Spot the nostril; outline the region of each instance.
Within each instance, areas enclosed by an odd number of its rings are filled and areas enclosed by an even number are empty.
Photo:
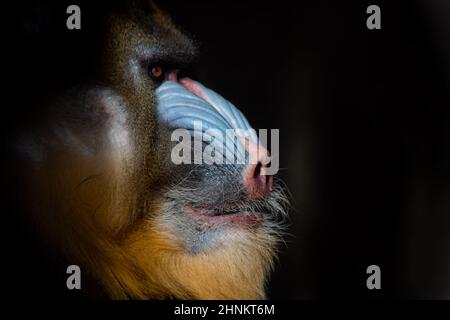
[[[255,178],[255,179],[259,177],[260,175],[261,177],[261,171],[262,163],[260,162],[258,162],[256,166],[253,174],[253,178]]]
[[[264,167],[264,166],[260,161],[255,165],[250,165],[247,167],[247,171],[244,178],[246,187],[248,192],[250,196],[257,198],[258,197],[268,197],[269,193],[273,191],[273,177],[269,175],[262,175],[261,173]]]

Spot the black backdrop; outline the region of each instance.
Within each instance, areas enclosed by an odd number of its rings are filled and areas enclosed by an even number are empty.
[[[228,98],[242,109],[256,128],[280,128],[281,175],[291,191],[295,207],[291,214],[291,236],[287,237],[269,287],[269,298],[353,297],[358,298],[450,298],[450,5],[442,1],[389,1],[310,1],[288,2],[279,1],[255,2],[231,1],[214,2],[171,1],[165,5],[180,25],[197,37],[202,45],[202,55],[194,73],[196,77]],[[366,267],[372,264],[380,265],[382,275],[382,291],[369,291],[366,287]],[[381,9],[382,30],[366,29],[366,7],[376,3]]]
[[[201,55],[189,75],[222,94],[238,106],[256,128],[280,128],[281,176],[289,188],[295,208],[290,214],[290,227],[269,285],[269,298],[320,298],[343,297],[366,298],[450,298],[450,89],[450,5],[438,0],[395,1],[340,1],[310,0],[290,2],[286,1],[164,1],[160,3],[173,17],[176,23],[195,37],[201,45]],[[366,267],[372,264],[380,265],[382,290],[369,292],[366,287]],[[372,3],[381,7],[382,30],[366,29],[366,9]],[[46,74],[14,74],[9,80],[15,86],[26,80],[39,86]],[[17,55],[39,70],[31,52],[14,52],[15,44],[4,50],[13,55]],[[69,42],[60,44],[58,56],[62,62],[73,49]],[[3,128],[16,125],[4,117]],[[71,57],[72,73],[78,63]],[[9,18],[15,19],[15,11],[8,11]]]

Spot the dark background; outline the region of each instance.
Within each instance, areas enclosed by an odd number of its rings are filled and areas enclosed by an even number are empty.
[[[294,1],[186,1],[162,0],[160,5],[171,14],[177,24],[199,41],[201,52],[189,75],[225,96],[243,111],[255,128],[280,128],[280,174],[290,190],[295,209],[290,212],[290,227],[269,285],[268,297],[277,299],[332,298],[450,298],[450,16],[450,3],[437,0],[407,1]],[[73,72],[75,77],[92,66],[82,64],[90,54],[82,45],[90,46],[89,39],[83,38],[83,25],[81,33],[69,39],[58,34],[58,51],[51,57],[32,50],[35,40],[42,46],[55,44],[53,39],[13,38],[5,50],[16,58],[3,61],[14,69],[18,60],[25,72],[12,72],[9,82],[18,89],[25,82],[38,93],[50,82],[58,82],[58,77],[48,81],[42,59],[69,66],[58,72]],[[369,291],[366,287],[366,268],[373,264],[380,265],[382,290]],[[371,3],[381,7],[381,30],[368,30],[366,9]],[[25,23],[18,21],[16,13],[36,14],[18,3],[13,10],[5,11],[15,26],[27,27]],[[65,26],[65,14],[54,22],[42,14],[44,24],[61,23]],[[3,128],[16,125],[4,117]],[[31,50],[14,51],[17,46]],[[83,23],[84,9],[81,5]]]
[[[366,1],[312,1],[282,1],[251,2],[237,1],[208,2],[172,1],[165,5],[177,23],[193,34],[202,44],[201,64],[195,69],[196,77],[228,98],[242,110],[256,128],[280,128],[280,143],[281,175],[292,194],[295,210],[290,213],[291,226],[269,286],[269,298],[450,298],[450,11],[450,4],[443,1]],[[380,292],[366,289],[366,267],[372,264],[380,265],[382,275]],[[372,4],[380,5],[382,30],[366,29],[366,8]]]

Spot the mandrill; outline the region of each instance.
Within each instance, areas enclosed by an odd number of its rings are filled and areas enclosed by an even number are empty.
[[[85,46],[67,59],[67,75],[61,68],[63,57],[56,55],[71,51],[73,47],[44,39],[40,46],[62,46],[54,56],[36,51],[44,59],[29,67],[35,72],[43,72],[41,80],[23,80],[27,94],[16,99],[17,111],[8,129],[11,152],[8,176],[13,195],[12,210],[21,214],[17,219],[28,236],[22,246],[31,252],[33,242],[45,254],[41,261],[53,260],[63,266],[78,265],[82,272],[82,292],[91,297],[118,299],[265,299],[265,285],[275,257],[277,243],[280,239],[287,202],[285,194],[278,181],[269,172],[269,153],[254,137],[241,140],[246,155],[257,160],[238,164],[175,163],[171,157],[176,143],[172,138],[173,130],[183,128],[191,130],[195,119],[203,121],[204,126],[222,131],[227,128],[249,129],[248,122],[238,109],[213,91],[195,81],[180,76],[178,70],[193,61],[197,51],[195,43],[174,26],[170,18],[151,1],[111,1],[96,11],[90,7],[81,5],[82,29],[71,33],[83,39]],[[62,289],[66,281],[55,274]],[[46,74],[54,76],[52,81],[44,80]],[[36,31],[46,33],[48,25]],[[55,272],[64,274],[65,270],[55,268]],[[82,40],[75,38],[74,47]],[[78,59],[84,63],[78,68]]]

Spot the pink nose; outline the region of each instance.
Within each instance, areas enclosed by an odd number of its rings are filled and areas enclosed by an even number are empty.
[[[270,159],[268,150],[260,144],[254,143],[247,139],[244,144],[249,155],[250,163],[245,169],[243,173],[244,184],[250,197],[257,198],[266,198],[273,190],[273,175],[268,175],[267,170]]]

